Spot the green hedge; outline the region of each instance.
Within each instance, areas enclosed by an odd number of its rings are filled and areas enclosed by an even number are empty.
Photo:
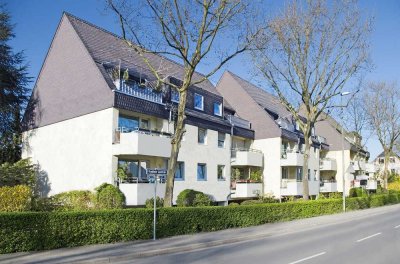
[[[5,253],[59,248],[101,243],[105,243],[143,239],[149,239],[152,235],[152,210],[143,208],[121,210],[57,212],[44,212],[0,213],[0,253]],[[163,237],[238,227],[245,227],[262,224],[310,217],[341,212],[342,208],[342,199],[322,199],[314,201],[308,201],[258,204],[245,206],[207,207],[188,207],[162,208],[158,210],[158,224],[157,229],[158,237]],[[354,210],[399,202],[399,192],[383,195],[375,195],[370,197],[350,198],[346,200],[348,210]]]

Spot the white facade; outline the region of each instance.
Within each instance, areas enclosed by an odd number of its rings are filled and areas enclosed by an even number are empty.
[[[139,161],[148,168],[166,168],[171,148],[169,138],[163,134],[142,133],[137,131],[126,133],[118,133],[118,119],[121,114],[134,116],[140,120],[145,119],[149,130],[166,133],[173,130],[172,125],[165,120],[141,114],[131,113],[113,108],[104,110],[42,127],[25,133],[25,145],[23,149],[23,158],[31,158],[33,162],[39,164],[42,170],[48,175],[50,195],[73,190],[92,190],[104,182],[114,184],[117,180],[118,160]],[[176,180],[174,190],[174,202],[179,193],[185,189],[194,189],[208,194],[216,201],[225,202],[230,192],[230,135],[226,133],[224,147],[218,147],[218,132],[213,130],[207,130],[206,141],[203,145],[197,142],[198,132],[197,126],[185,125],[186,131],[177,161],[184,162],[184,176],[182,180]],[[121,185],[121,189],[126,195],[128,205],[143,205],[146,199],[153,197],[153,184],[147,183],[126,183]],[[197,163],[206,164],[206,180],[197,180]],[[223,176],[218,180],[217,171],[218,165],[223,167]],[[158,189],[158,195],[163,197],[165,187],[162,183]]]
[[[31,158],[32,162],[38,164],[43,172],[49,177],[49,195],[53,195],[64,191],[93,189],[103,183],[113,183],[113,164],[112,155],[113,123],[113,108],[104,110],[45,126],[24,133],[24,144],[22,152],[22,158]]]
[[[304,158],[302,151],[298,149],[298,145],[287,141],[279,137],[276,138],[260,139],[254,141],[254,148],[261,150],[263,153],[264,159],[263,176],[264,194],[271,194],[277,198],[284,196],[302,196],[302,184],[301,179],[296,176],[298,168],[302,171],[302,169]],[[317,148],[311,147],[310,155],[308,164],[310,172],[309,189],[309,195],[317,195],[319,192],[319,149]],[[288,144],[289,151],[285,150],[285,156],[282,151],[283,145],[286,141]],[[307,172],[303,172],[302,177],[307,176]]]

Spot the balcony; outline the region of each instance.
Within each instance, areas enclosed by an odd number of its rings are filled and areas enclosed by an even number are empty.
[[[303,183],[294,179],[282,179],[281,182],[281,196],[301,196],[303,193]],[[319,181],[310,181],[308,182],[309,186],[309,194],[312,195],[317,195],[319,192],[320,188]]]
[[[286,151],[288,152],[283,152],[281,155],[281,162],[280,160],[281,166],[303,166],[304,157],[303,153],[295,151]]]
[[[157,132],[141,129],[136,130],[128,132],[123,131],[123,129],[119,129],[119,130],[115,132],[113,148],[113,155],[140,155],[160,157],[164,157],[166,158],[170,156],[171,148],[170,138],[170,134]]]
[[[371,173],[376,173],[378,170],[377,166],[375,164],[367,163],[366,166],[366,172]]]
[[[321,160],[320,161],[320,171],[336,171],[337,169],[337,165],[336,160],[332,159],[328,159],[326,158]]]
[[[338,191],[337,186],[337,182],[335,181],[325,181],[325,180],[320,183],[320,192],[325,193],[333,192],[337,192]]]
[[[248,121],[239,117],[231,115],[227,115],[226,117],[229,122],[234,126],[240,127],[242,128],[251,129],[251,123]]]
[[[368,180],[367,182],[366,189],[369,190],[376,190],[377,188],[377,181],[375,180]]]
[[[129,95],[149,101],[156,103],[162,104],[162,93],[160,92],[155,91],[153,88],[142,85],[141,86],[138,82],[132,81],[122,81],[122,86],[116,85],[117,89],[117,91],[125,94]]]
[[[353,167],[355,171],[365,171],[366,169],[366,165],[365,161],[352,161],[351,164]]]
[[[124,194],[126,198],[126,205],[130,206],[143,205],[144,205],[146,200],[154,197],[154,184],[144,183],[130,183],[132,184],[124,183],[119,184],[119,188]],[[164,197],[165,191],[165,183],[157,183],[157,196],[160,197]]]
[[[244,182],[239,181],[237,181],[232,183],[234,188],[231,188],[234,190],[231,196],[231,198],[246,198],[257,197],[262,194],[262,183],[255,183],[243,181]]]
[[[231,165],[234,166],[249,166],[262,167],[263,163],[263,155],[261,151],[253,149],[242,149],[238,148],[236,149],[232,149]]]

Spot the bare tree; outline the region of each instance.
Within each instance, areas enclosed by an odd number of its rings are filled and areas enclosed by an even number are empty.
[[[364,96],[363,102],[366,107],[366,112],[368,116],[371,128],[376,135],[384,151],[384,170],[383,174],[384,184],[384,189],[387,189],[387,184],[389,172],[388,169],[388,164],[390,156],[395,149],[396,142],[400,139],[400,108],[399,104],[400,100],[400,91],[398,86],[394,83],[378,82],[370,82]]]
[[[359,78],[369,60],[368,51],[368,38],[370,30],[370,20],[363,22],[355,1],[337,1],[329,4],[322,0],[314,1],[294,1],[287,5],[284,10],[268,23],[268,28],[258,37],[253,55],[256,68],[258,68],[261,78],[267,81],[279,97],[281,102],[292,115],[299,125],[305,139],[305,147],[303,171],[307,172],[310,152],[312,129],[322,113],[335,106],[336,97],[340,96],[343,88],[350,82]],[[303,199],[309,199],[308,178],[303,176]],[[299,116],[300,108],[304,117]]]
[[[108,0],[109,6],[118,15],[121,25],[123,38],[128,46],[141,57],[158,82],[157,86],[166,85],[179,92],[179,101],[173,136],[171,142],[172,147],[168,167],[164,206],[172,206],[175,171],[182,138],[185,132],[185,108],[188,89],[193,86],[205,81],[236,55],[245,52],[248,48],[257,31],[252,31],[246,18],[250,16],[248,3],[240,0],[192,0],[188,1],[172,0],[148,0],[140,1]],[[183,65],[179,83],[171,81],[167,73],[160,70],[150,57],[155,54],[160,54],[179,62]],[[195,72],[198,66],[206,61],[215,65],[208,67],[208,72],[200,78],[194,78]]]

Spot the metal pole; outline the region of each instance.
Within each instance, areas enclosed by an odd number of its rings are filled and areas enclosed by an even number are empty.
[[[345,173],[344,156],[344,132],[343,125],[341,126],[342,144],[342,178],[343,192],[342,196],[343,204],[343,212],[347,211],[346,210],[346,205],[345,183]],[[342,121],[343,119],[343,107],[342,100],[343,96],[341,93],[341,104],[340,102],[341,107],[341,111]]]
[[[153,240],[156,240],[156,197],[157,181],[157,177],[158,176],[154,175],[154,196],[153,207],[154,205],[153,212]]]

